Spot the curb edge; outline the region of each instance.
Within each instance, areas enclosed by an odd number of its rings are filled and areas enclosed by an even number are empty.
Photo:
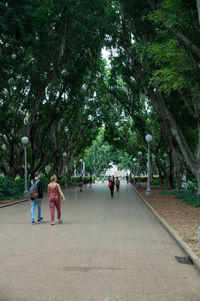
[[[166,229],[179,245],[183,250],[189,258],[193,263],[193,264],[198,270],[200,273],[200,260],[199,258],[192,250],[188,245],[188,244],[183,241],[183,240],[172,228],[155,210],[148,202],[148,201],[144,199],[142,195],[133,187],[134,190],[141,199],[145,204],[152,212],[158,219],[160,222]]]
[[[18,204],[24,202],[29,201],[29,199],[26,199],[18,201],[10,203],[9,203],[2,205],[0,205],[0,209],[6,207]]]

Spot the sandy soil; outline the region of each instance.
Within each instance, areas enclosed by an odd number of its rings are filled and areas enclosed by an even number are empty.
[[[161,191],[161,187],[155,186],[151,187],[152,192],[152,196],[146,196],[146,185],[143,183],[141,188],[137,188],[138,192],[144,197],[155,210],[174,230],[189,246],[193,251],[196,255],[200,257],[200,243],[198,243],[198,228],[200,225],[200,207],[193,207],[189,205],[182,203],[180,199],[178,199],[173,196],[165,195],[161,195],[156,192]]]

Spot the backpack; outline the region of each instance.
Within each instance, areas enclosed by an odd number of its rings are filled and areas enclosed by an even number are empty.
[[[38,185],[39,180],[35,180],[37,181],[35,183],[32,179],[31,184],[31,186],[29,190],[29,197],[32,199],[38,198],[39,195],[38,190],[37,183]]]
[[[112,185],[112,182],[110,180],[108,186],[109,187],[113,186]]]

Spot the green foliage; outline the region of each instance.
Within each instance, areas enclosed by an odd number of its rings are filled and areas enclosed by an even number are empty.
[[[126,170],[131,168],[133,164],[132,159],[132,155],[129,155],[125,150],[121,150],[117,149],[114,145],[109,144],[105,139],[105,127],[101,127],[103,128],[100,128],[99,133],[97,137],[93,142],[92,146],[86,150],[86,155],[85,153],[84,161],[86,164],[86,171],[91,174],[97,177],[101,176],[100,175],[105,173],[105,170],[110,168],[110,164],[112,164],[117,165],[119,170]],[[113,138],[117,139],[117,137],[113,135]],[[116,144],[116,139],[115,142]]]
[[[85,156],[86,170],[90,173],[100,174],[112,161],[120,167],[133,169],[132,157],[137,157],[138,150],[144,151],[141,161],[145,172],[147,144],[144,137],[148,133],[154,134],[151,145],[153,165],[157,164],[165,176],[172,144],[180,148],[179,142],[175,141],[177,135],[166,133],[166,129],[170,127],[163,108],[165,104],[179,128],[177,132],[185,137],[192,154],[197,157],[198,134],[197,123],[199,116],[198,106],[200,94],[199,57],[196,52],[199,48],[199,28],[196,3],[192,1],[174,0],[152,1],[130,0],[121,1],[72,0],[68,1],[58,0],[31,0],[23,1],[1,1],[0,6],[1,13],[0,22],[1,33],[0,50],[0,100],[0,168],[3,174],[14,178],[18,174],[23,177],[23,149],[20,138],[26,134],[30,139],[27,147],[28,159],[28,170],[32,175],[39,169],[49,175],[56,173],[60,179],[63,172],[63,151],[67,153],[66,164],[69,177],[73,172],[73,160],[78,161]],[[102,60],[101,51],[104,46],[111,50],[109,66]],[[103,139],[96,138],[102,124],[106,127]],[[162,104],[156,96],[157,91],[163,91]],[[44,178],[44,187],[49,181]],[[154,10],[151,5],[158,6]]]
[[[1,175],[0,180],[0,200],[15,199],[21,198],[23,197],[24,187],[24,182],[22,179],[18,178],[15,180],[13,178],[9,177],[2,177]]]
[[[92,146],[86,150],[85,156],[84,157],[84,161],[86,165],[86,171],[90,174],[92,175],[99,176],[104,170],[109,168],[109,163],[111,162],[112,152],[111,146],[106,142],[104,140],[104,133],[105,129],[101,128],[97,137],[93,142]]]
[[[43,187],[43,191],[47,191],[47,187],[50,182],[50,179],[46,176],[43,174],[41,174],[40,178],[42,182]]]
[[[199,195],[188,190],[170,190],[168,191],[161,191],[158,193],[166,195],[172,195],[176,197],[177,198],[181,199],[182,202],[186,204],[190,205],[194,207],[200,207],[200,195]]]
[[[160,185],[160,179],[158,178],[153,178],[151,181],[151,185]]]
[[[181,0],[164,0],[159,7],[159,9],[155,10],[149,14],[147,18],[155,23],[155,24],[160,25],[166,25],[164,26],[170,29],[170,28],[177,27],[181,25],[188,29],[190,29],[194,28],[194,24],[197,24],[198,20],[196,3],[193,2],[195,1],[188,2],[186,5],[185,1]],[[191,18],[193,18],[193,23],[191,23]]]
[[[180,45],[178,41],[171,38],[169,41],[162,43],[153,43],[147,48],[149,55],[154,61],[156,65],[162,67],[154,71],[151,79],[150,80],[150,85],[154,87],[155,86],[159,86],[162,91],[169,95],[173,90],[177,90],[190,87],[191,83],[190,82],[191,72],[195,72],[198,67],[191,55],[182,47]]]
[[[194,180],[188,180],[186,184],[187,184],[187,189],[192,192],[197,192],[198,187],[197,182],[197,181],[193,179]]]
[[[14,179],[10,177],[6,177],[0,176],[0,200],[4,200],[19,199],[24,197],[23,192],[24,194],[24,180],[19,177],[16,177],[15,181]],[[43,191],[46,192],[47,191],[47,187],[50,182],[50,179],[46,176],[43,174],[42,173],[40,178],[42,182],[43,187]],[[66,184],[74,186],[78,181],[80,177],[75,177],[77,178],[73,178]],[[65,182],[64,178],[61,178],[63,179],[56,181],[62,186],[64,186]],[[28,181],[28,188],[30,184],[30,178]]]
[[[91,145],[92,141],[96,136],[101,120],[97,109],[98,99],[94,96],[96,81],[96,76],[99,68],[101,57],[101,50],[104,42],[106,22],[104,16],[111,6],[106,0],[99,1],[63,1],[41,0],[35,1],[22,2],[4,1],[0,3],[1,16],[0,21],[1,29],[0,62],[2,67],[0,71],[0,96],[1,100],[0,111],[0,123],[1,131],[0,139],[1,145],[0,150],[2,155],[0,168],[4,174],[14,177],[18,174],[23,175],[23,149],[21,143],[21,137],[26,134],[31,139],[27,147],[29,170],[32,175],[40,167],[44,172],[47,167],[50,173],[55,171],[60,176],[62,168],[62,155],[64,151],[78,157],[83,155],[85,148]],[[68,134],[63,130],[68,126]]]

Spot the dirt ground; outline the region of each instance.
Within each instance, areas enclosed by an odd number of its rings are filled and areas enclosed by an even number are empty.
[[[200,257],[200,243],[198,243],[198,228],[200,225],[200,207],[193,207],[189,205],[182,203],[180,199],[175,198],[174,196],[168,195],[163,195],[156,193],[161,190],[161,187],[155,186],[151,186],[152,195],[146,197],[146,184],[142,184],[142,188],[136,188],[140,194],[144,197],[159,215],[167,222],[182,239],[186,242],[196,255]]]

